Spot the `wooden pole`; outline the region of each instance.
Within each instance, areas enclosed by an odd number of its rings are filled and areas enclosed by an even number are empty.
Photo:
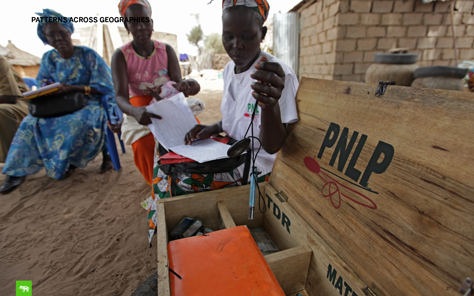
[[[455,61],[455,65],[457,68],[458,62],[458,58],[457,49],[455,32],[454,23],[454,14],[455,2],[454,0],[451,4],[450,10],[451,18],[452,32],[454,51]]]

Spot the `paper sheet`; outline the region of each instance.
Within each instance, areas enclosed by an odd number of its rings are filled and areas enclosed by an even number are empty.
[[[184,95],[181,93],[167,100],[162,100],[146,107],[149,112],[162,116],[161,120],[152,118],[152,124],[149,125],[151,131],[156,138],[165,149],[169,150],[173,147],[183,145],[186,133],[194,127],[197,123],[195,118],[193,115],[191,110],[187,104]]]
[[[195,118],[183,94],[181,93],[167,100],[162,100],[146,107],[149,112],[162,116],[161,120],[152,118],[152,123],[148,126],[155,137],[165,149],[170,150],[178,154],[194,160],[200,163],[219,159],[228,158],[227,153],[229,146],[210,139],[196,141],[191,145],[184,145],[184,140],[186,133],[194,127],[197,123]]]
[[[171,150],[180,155],[182,155],[201,163],[214,160],[228,158],[227,151],[230,146],[210,139],[206,139],[204,140],[200,140],[195,142],[191,145],[182,145],[174,147]]]

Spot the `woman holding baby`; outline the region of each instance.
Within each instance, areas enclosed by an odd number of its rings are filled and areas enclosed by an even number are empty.
[[[122,125],[122,132],[125,142],[132,145],[135,163],[149,185],[152,181],[154,157],[155,141],[147,125],[151,123],[151,118],[162,118],[158,115],[148,112],[145,107],[153,101],[162,99],[160,95],[162,86],[171,80],[179,84],[173,86],[188,95],[194,95],[199,89],[197,82],[181,82],[182,78],[178,60],[175,52],[171,46],[151,39],[153,28],[152,11],[148,0],[122,0],[119,4],[119,11],[121,16],[138,20],[148,19],[150,22],[132,21],[125,21],[125,27],[133,37],[133,41],[126,44],[116,50],[112,58],[112,73],[115,89],[117,103],[122,111],[127,115]]]
[[[232,60],[224,69],[224,89],[221,107],[222,120],[216,124],[207,126],[198,124],[188,132],[184,141],[189,144],[198,139],[205,139],[214,134],[224,132],[233,139],[239,140],[245,137],[251,120],[254,119],[253,134],[260,139],[261,145],[257,144],[251,148],[254,152],[260,151],[255,163],[258,169],[258,181],[267,181],[277,154],[287,138],[287,125],[298,121],[295,98],[298,85],[298,80],[293,70],[276,58],[260,49],[260,45],[268,30],[263,25],[269,14],[269,4],[267,0],[222,0],[223,45]],[[127,28],[134,37],[134,41],[124,46],[114,54],[112,64],[117,102],[123,111],[136,119],[137,124],[149,124],[152,118],[162,118],[157,115],[148,113],[143,106],[148,104],[153,97],[158,98],[156,84],[142,86],[148,96],[143,96],[143,91],[138,88],[137,77],[151,74],[159,76],[149,77],[148,82],[152,83],[154,78],[162,79],[159,75],[161,70],[166,78],[178,82],[182,80],[175,52],[168,46],[150,40],[152,24],[140,23],[126,23]],[[244,177],[243,166],[229,172],[203,175],[195,174],[180,174],[177,184],[177,195],[239,185]],[[150,243],[156,227],[156,198],[165,198],[171,196],[167,177],[157,165],[153,182],[153,196],[145,203],[148,210]],[[127,1],[128,6],[121,7],[121,14],[127,17],[146,17],[152,15],[148,1]],[[168,58],[160,60],[156,57],[156,67],[146,60],[152,58],[156,50]],[[146,164],[151,168],[147,171],[152,173],[153,159],[153,149],[150,149],[150,157]],[[153,136],[149,135],[139,140],[144,143],[148,141],[154,144]],[[251,117],[252,110],[256,110],[256,117]],[[128,101],[128,94],[135,96]],[[146,179],[151,183],[152,177]],[[143,156],[135,155],[135,159]],[[146,75],[143,69],[148,69]]]

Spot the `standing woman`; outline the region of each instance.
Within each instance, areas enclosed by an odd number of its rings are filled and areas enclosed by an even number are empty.
[[[224,85],[223,97],[221,105],[222,120],[214,125],[196,125],[186,136],[185,142],[189,144],[196,139],[205,139],[214,134],[224,132],[233,139],[240,140],[252,134],[259,138],[260,146],[257,141],[252,148],[254,154],[258,154],[255,161],[261,180],[271,172],[277,153],[285,143],[287,135],[286,126],[299,120],[298,119],[295,97],[299,86],[297,77],[292,69],[286,65],[282,61],[260,49],[260,44],[265,37],[267,30],[263,25],[268,16],[270,7],[268,0],[223,0],[223,11],[222,15],[223,31],[222,37],[224,48],[232,60],[226,66],[223,73]],[[247,133],[254,109],[255,113],[253,128]],[[238,170],[243,173],[243,166]]]
[[[102,95],[109,95],[111,105],[115,104],[110,68],[106,64],[104,60],[93,50],[86,47],[73,45],[71,38],[74,28],[72,22],[46,22],[58,18],[64,20],[64,16],[51,9],[44,9],[42,13],[37,13],[40,17],[45,17],[45,21],[38,22],[37,32],[38,36],[44,43],[55,47],[43,55],[37,79],[39,85],[45,81],[62,83],[62,88],[51,94],[56,95],[77,92],[83,93],[89,97],[86,107],[72,113],[57,117],[45,118],[39,118],[29,115],[24,118],[12,142],[3,170],[7,177],[0,190],[1,193],[6,193],[21,185],[26,175],[35,174],[44,167],[48,176],[57,179],[64,179],[75,167],[84,167],[102,151],[104,159],[101,168],[101,172],[112,169],[112,163],[106,149],[106,133],[107,123],[105,111],[100,104]]]
[[[299,84],[294,71],[277,58],[261,50],[260,45],[268,30],[263,25],[268,16],[270,7],[267,0],[222,0],[223,9],[222,16],[223,32],[222,37],[224,48],[232,60],[226,66],[223,74],[224,84],[223,97],[221,105],[222,120],[212,125],[197,125],[188,132],[184,140],[186,144],[190,144],[197,139],[206,139],[215,134],[224,132],[230,137],[236,140],[240,140],[252,134],[260,139],[252,147],[252,155],[256,155],[255,164],[259,173],[257,181],[262,182],[267,181],[272,170],[276,155],[286,141],[288,124],[298,121],[298,117],[295,97]],[[180,173],[176,181],[176,195],[219,189],[237,185],[241,185],[241,180],[244,176],[244,165],[232,171],[213,174],[196,174]],[[170,184],[168,184],[168,177],[158,166],[154,183],[154,195],[148,201],[149,230],[148,235],[150,243],[156,228],[156,198],[166,198],[171,196]],[[253,131],[248,127],[253,120]],[[255,115],[252,119],[252,114],[255,109]]]
[[[121,15],[129,20],[124,22],[126,28],[133,37],[133,41],[126,44],[116,50],[112,58],[112,73],[115,89],[117,103],[122,111],[127,115],[122,126],[122,132],[127,135],[125,142],[132,145],[135,163],[148,184],[152,183],[155,141],[147,125],[151,123],[151,118],[162,119],[159,115],[147,112],[146,107],[154,97],[159,101],[160,86],[170,80],[177,82],[182,80],[179,64],[176,54],[171,46],[151,39],[153,28],[153,21],[151,17],[151,6],[147,0],[122,0],[119,4],[119,11]],[[155,85],[150,88],[150,84]]]

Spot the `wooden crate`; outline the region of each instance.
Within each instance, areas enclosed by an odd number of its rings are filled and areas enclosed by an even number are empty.
[[[291,127],[286,144],[279,153],[269,183],[261,186],[267,204],[264,215],[256,210],[255,221],[247,221],[249,188],[245,186],[161,200],[158,203],[158,270],[159,296],[170,295],[167,249],[167,233],[185,216],[200,218],[212,229],[242,225],[264,228],[282,251],[265,257],[286,294],[359,296],[366,295],[460,295],[459,288],[467,277],[474,278],[474,128],[474,95],[469,93],[391,86],[382,97],[374,97],[377,85],[336,81],[303,79],[297,97],[300,121]]]

